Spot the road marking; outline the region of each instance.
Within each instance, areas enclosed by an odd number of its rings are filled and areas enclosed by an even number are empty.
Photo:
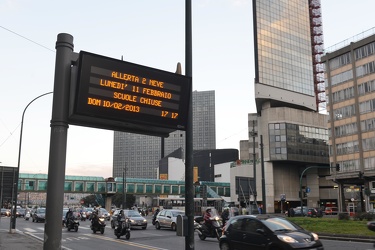
[[[24,230],[28,231],[26,232],[30,232],[33,233],[38,231],[30,228],[24,228]]]
[[[92,234],[85,234],[86,236],[91,237],[100,238],[104,240],[112,241],[117,243],[121,243],[122,244],[136,247],[151,250],[167,250],[169,249],[161,248],[157,247],[143,244],[133,242],[124,240],[125,239],[120,239],[112,238],[100,235]]]

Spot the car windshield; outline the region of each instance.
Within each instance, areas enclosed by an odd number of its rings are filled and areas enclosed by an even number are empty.
[[[299,230],[302,228],[297,225],[287,220],[280,218],[269,218],[264,220],[263,219],[263,223],[272,231],[289,230],[294,231]]]
[[[38,208],[36,212],[39,213],[45,213],[45,208]]]
[[[134,210],[130,210],[127,212],[127,216],[130,217],[141,217],[141,215],[139,214],[140,213]]]
[[[183,211],[173,211],[172,214],[173,217],[177,217],[179,215],[183,215],[186,213]]]

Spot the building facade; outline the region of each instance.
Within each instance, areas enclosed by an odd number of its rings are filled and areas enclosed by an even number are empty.
[[[326,91],[329,102],[327,109],[329,116],[328,126],[329,130],[330,159],[331,165],[336,167],[331,169],[332,173],[331,179],[339,184],[340,198],[339,209],[343,211],[356,212],[364,212],[374,208],[375,200],[375,106],[375,36],[372,31],[366,38],[352,42],[349,44],[341,43],[342,47],[338,49],[339,45],[335,47],[335,50],[328,50],[322,59],[325,63]]]
[[[159,160],[179,148],[183,148],[183,159],[185,159],[185,131],[175,131],[170,134],[168,138],[163,139],[159,137],[142,135],[138,134],[119,132],[114,132],[113,177],[121,177],[126,166],[126,177],[157,179],[158,175]],[[193,135],[193,150],[216,149],[216,136],[215,113],[215,91],[192,91]]]
[[[334,191],[334,183],[326,178],[330,173],[329,165],[327,119],[327,115],[318,113],[319,108],[323,101],[321,97],[322,86],[325,82],[319,67],[322,48],[322,38],[320,12],[320,1],[306,0],[273,1],[269,0],[253,0],[255,67],[255,81],[254,85],[257,113],[249,114],[249,159],[253,162],[249,164],[249,176],[255,176],[254,191],[257,203],[262,205],[266,212],[270,213],[284,211],[291,207],[301,206],[301,203],[310,207],[319,207],[337,203],[337,191]]]

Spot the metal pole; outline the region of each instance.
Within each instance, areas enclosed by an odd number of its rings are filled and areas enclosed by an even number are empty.
[[[255,120],[253,120],[253,129],[251,133],[252,133],[253,139],[253,166],[254,184],[254,188],[253,192],[254,198],[254,203],[256,206],[257,202],[257,192],[256,169],[256,159],[255,142],[255,137],[257,133],[255,131]]]
[[[188,227],[188,232],[185,238],[185,250],[194,250],[194,197],[193,174],[193,133],[192,110],[192,98],[190,98],[189,103],[188,120],[186,132],[186,155],[185,178],[185,213],[187,217]],[[185,26],[185,42],[186,40],[185,49],[186,73],[187,77],[192,77],[192,30],[191,7],[191,0],[185,0],[186,21]]]
[[[44,250],[56,250],[61,249],[62,232],[61,227],[62,210],[64,197],[64,184],[65,178],[66,158],[68,123],[70,85],[72,66],[74,44],[73,43],[73,35],[61,33],[57,35],[56,50],[56,61],[55,66],[54,89],[51,126],[48,177],[46,212],[46,218],[44,234]]]
[[[263,206],[262,213],[266,214],[267,213],[266,210],[266,198],[265,181],[265,173],[264,164],[263,147],[263,137],[264,136],[260,135],[260,144],[261,162],[262,180],[262,200]]]
[[[123,209],[126,209],[126,164],[125,162],[125,166],[123,170],[123,206],[122,204]]]
[[[38,96],[28,103],[24,110],[22,114],[21,124],[20,131],[19,150],[18,159],[17,170],[17,174],[16,174],[14,179],[15,183],[13,183],[14,187],[14,191],[11,195],[19,193],[18,192],[18,184],[20,165],[21,154],[22,142],[23,130],[24,116],[27,109],[30,105],[32,103],[39,98],[52,93],[54,92],[48,92]],[[11,233],[15,233],[16,223],[16,213],[17,199],[17,195],[15,195],[14,198],[14,207],[12,207],[11,220],[11,224],[10,231]]]

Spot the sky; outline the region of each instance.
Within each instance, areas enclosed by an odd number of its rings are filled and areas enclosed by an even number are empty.
[[[26,0],[0,0],[0,166],[17,167],[19,154],[21,119],[26,106],[35,98],[25,111],[20,162],[20,173],[48,173],[52,106],[52,94],[38,97],[53,90],[55,62],[55,46],[58,33],[68,33],[74,37],[74,52],[85,51],[134,63],[175,73],[177,63],[181,62],[184,75],[185,71],[185,0],[152,0],[76,1],[68,0],[61,2],[42,0],[38,1]],[[248,139],[248,113],[256,112],[254,96],[254,74],[252,7],[251,0],[192,0],[192,66],[193,90],[201,91],[214,90],[216,102],[216,144],[218,149],[225,148],[239,149],[239,141]],[[68,131],[68,139],[66,159],[66,174],[107,177],[112,176],[113,152],[113,131],[70,125]],[[373,21],[374,0],[357,0],[354,5],[352,0],[321,0],[324,37],[324,43],[327,48],[372,29],[375,25]]]

